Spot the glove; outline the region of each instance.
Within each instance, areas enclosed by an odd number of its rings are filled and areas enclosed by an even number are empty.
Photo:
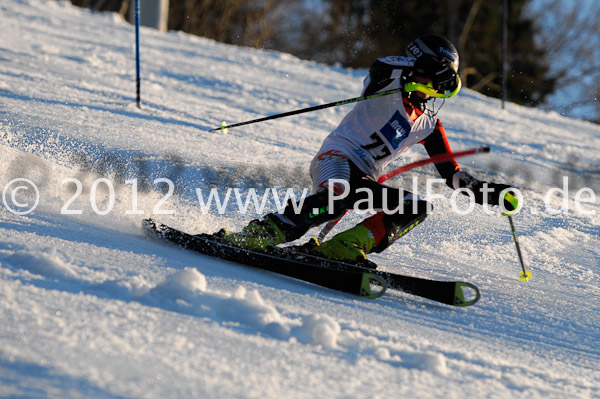
[[[491,183],[482,181],[479,181],[473,185],[473,193],[475,197],[475,202],[482,205],[486,203],[493,206],[498,206],[501,202],[505,210],[509,212],[513,212],[520,207],[516,196],[515,191],[511,186],[504,184]],[[507,190],[503,194],[503,190]]]

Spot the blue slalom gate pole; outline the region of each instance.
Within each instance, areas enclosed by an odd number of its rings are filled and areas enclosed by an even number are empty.
[[[138,108],[141,108],[141,104],[140,83],[141,82],[140,75],[140,55],[139,51],[140,45],[139,35],[140,19],[140,0],[135,0],[135,24],[136,46],[136,101]]]

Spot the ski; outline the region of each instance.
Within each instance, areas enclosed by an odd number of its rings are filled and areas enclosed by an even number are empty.
[[[274,247],[265,252],[255,251],[234,246],[223,242],[211,235],[204,234],[192,235],[157,222],[151,219],[145,219],[142,224],[147,234],[158,239],[163,239],[189,250],[205,255],[284,275],[332,289],[372,299],[380,296],[388,289],[393,289],[449,305],[462,307],[474,305],[480,299],[480,293],[477,287],[471,283],[458,281],[441,281],[408,276],[374,269],[375,265],[371,261],[363,265],[346,263],[325,258],[312,253],[305,247],[292,246],[288,247]],[[467,291],[471,291],[471,299],[467,299]],[[373,289],[378,286],[378,290]]]
[[[321,264],[311,264],[303,262],[301,257],[297,259],[291,259],[280,256],[275,248],[273,253],[254,251],[230,245],[219,240],[210,235],[203,234],[199,235],[192,235],[157,222],[151,219],[144,219],[143,226],[146,233],[155,238],[164,239],[181,247],[201,254],[276,273],[321,286],[371,299],[377,298],[383,294],[387,286],[385,280],[367,270],[344,270],[340,268],[326,267]]]

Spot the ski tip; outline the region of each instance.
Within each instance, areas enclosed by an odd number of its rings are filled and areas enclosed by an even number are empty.
[[[489,146],[485,145],[481,147],[481,152],[485,153],[489,153],[491,150]]]
[[[151,218],[146,218],[142,220],[142,227],[146,229],[149,228],[153,228],[156,226],[156,222]]]
[[[163,238],[164,234],[163,229],[163,225],[162,225],[151,218],[147,218],[142,220],[142,229],[145,234],[150,237],[157,238]]]
[[[152,219],[148,218],[142,220],[141,229],[144,234],[150,237],[157,237],[157,229],[155,221]]]

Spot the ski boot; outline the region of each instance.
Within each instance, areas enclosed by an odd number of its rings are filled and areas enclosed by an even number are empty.
[[[325,242],[320,245],[313,248],[314,251],[334,260],[341,260],[349,262],[362,263],[366,260],[366,254],[374,252],[382,252],[394,242],[409,232],[426,218],[427,214],[427,203],[419,200],[417,213],[411,214],[397,214],[387,215],[383,212],[380,212],[362,222],[356,226],[335,236],[330,240]]]
[[[254,250],[263,251],[270,247],[286,242],[286,236],[282,228],[283,223],[277,220],[277,218],[268,215],[263,219],[256,219],[252,221],[238,233],[228,233],[222,234],[219,238],[223,241],[238,247]]]
[[[338,234],[331,239],[313,248],[313,251],[318,253],[330,259],[337,260],[347,261],[355,263],[359,263],[366,260],[366,254],[372,251],[376,244],[376,240],[373,234],[368,228],[361,224]]]

